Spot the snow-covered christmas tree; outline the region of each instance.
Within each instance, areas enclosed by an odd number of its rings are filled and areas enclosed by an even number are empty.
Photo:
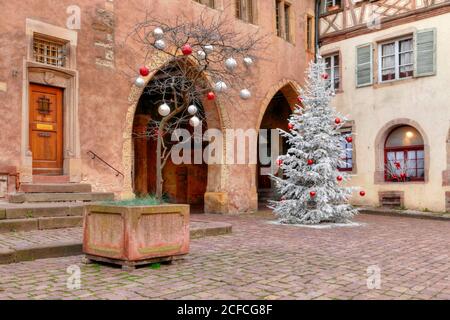
[[[330,88],[324,60],[319,56],[316,62],[311,62],[307,72],[306,87],[300,92],[299,101],[295,111],[289,120],[289,132],[281,131],[282,135],[287,138],[289,149],[287,155],[279,157],[278,164],[283,172],[283,177],[272,176],[281,197],[280,201],[271,201],[270,206],[279,218],[281,223],[288,224],[316,224],[329,222],[334,223],[346,223],[358,212],[349,203],[349,199],[355,189],[342,185],[350,179],[347,174],[339,171],[339,167],[343,165],[342,160],[343,151],[342,146],[345,139],[352,139],[342,135],[340,131],[347,119],[336,111],[330,104],[334,91]]]

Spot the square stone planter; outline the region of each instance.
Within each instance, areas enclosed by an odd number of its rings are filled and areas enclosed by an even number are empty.
[[[125,269],[133,269],[138,265],[171,261],[176,258],[189,253],[190,235],[190,216],[189,205],[160,205],[140,207],[133,207],[109,205],[88,205],[85,210],[84,225],[83,251],[86,255],[85,264],[93,260],[121,265]]]

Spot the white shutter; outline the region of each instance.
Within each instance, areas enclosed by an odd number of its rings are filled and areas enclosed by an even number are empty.
[[[427,29],[415,32],[415,77],[420,77],[434,75],[436,74],[436,29]]]
[[[356,86],[359,87],[371,85],[373,84],[373,48],[372,44],[366,44],[356,48]]]

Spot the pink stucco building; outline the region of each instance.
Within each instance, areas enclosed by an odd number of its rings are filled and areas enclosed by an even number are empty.
[[[222,129],[241,129],[278,128],[286,125],[286,118],[295,102],[298,88],[303,81],[305,68],[314,54],[314,23],[315,1],[311,0],[252,0],[196,0],[133,0],[129,1],[107,0],[42,1],[30,0],[15,2],[0,0],[2,15],[0,22],[0,105],[2,124],[0,139],[0,197],[4,198],[20,190],[20,186],[45,182],[90,184],[97,192],[113,192],[118,197],[131,197],[138,190],[151,192],[152,172],[148,143],[133,139],[133,131],[145,124],[145,116],[137,111],[142,92],[123,72],[128,68],[129,58],[123,44],[126,37],[135,24],[144,18],[147,10],[153,16],[169,21],[181,14],[195,20],[205,9],[208,15],[224,14],[232,18],[234,30],[258,31],[268,35],[269,47],[262,53],[265,57],[255,65],[257,81],[252,99],[225,108],[218,100],[213,106],[213,115],[206,119],[208,126]],[[207,212],[233,213],[257,210],[258,200],[271,191],[271,184],[266,177],[260,176],[260,166],[249,164],[218,164],[208,166],[189,168],[175,168],[167,173],[166,190],[175,199],[204,205]]]

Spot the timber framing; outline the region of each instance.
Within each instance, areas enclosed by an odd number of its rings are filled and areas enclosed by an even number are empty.
[[[355,4],[350,0],[344,0],[344,9],[326,14],[322,14],[320,18],[320,38],[321,46],[369,33],[375,32],[411,22],[436,16],[450,12],[450,0],[383,0],[373,1],[367,0]],[[369,28],[369,11],[374,10],[368,7],[375,4],[377,5],[376,12],[379,18],[379,27]]]

